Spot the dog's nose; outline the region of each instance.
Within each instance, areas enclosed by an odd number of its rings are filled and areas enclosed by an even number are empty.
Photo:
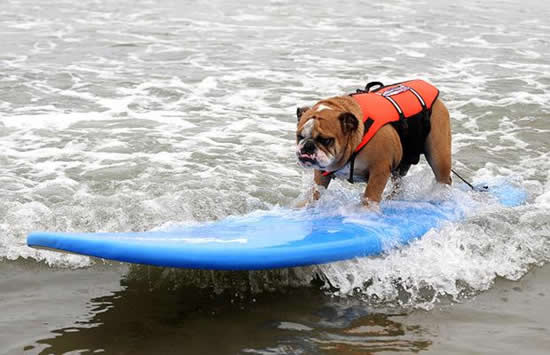
[[[312,154],[314,153],[316,148],[314,143],[312,140],[308,139],[309,140],[306,140],[302,148],[302,153],[308,154]]]

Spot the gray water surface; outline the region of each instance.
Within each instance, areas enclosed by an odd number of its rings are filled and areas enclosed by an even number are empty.
[[[547,354],[549,347],[550,242],[550,5],[542,1],[389,2],[273,1],[136,1],[6,0],[0,10],[0,354],[114,353],[119,354],[234,354],[424,352],[439,354]],[[313,177],[295,164],[295,107],[314,104],[318,99],[349,93],[371,81],[396,82],[419,77],[437,85],[453,119],[453,166],[472,182],[508,181],[527,190],[528,204],[509,210],[488,201],[463,221],[447,224],[408,246],[380,256],[305,268],[244,273],[177,270],[128,265],[28,248],[25,243],[26,234],[34,230],[81,231],[140,231],[211,220],[292,204],[304,198]],[[426,162],[420,162],[405,179],[401,199],[429,198],[438,192]],[[344,209],[357,205],[364,185],[334,182],[319,203]],[[464,191],[464,200],[484,199]]]

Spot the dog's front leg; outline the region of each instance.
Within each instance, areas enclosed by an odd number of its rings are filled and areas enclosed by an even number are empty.
[[[330,182],[331,178],[323,175],[321,171],[317,170],[314,170],[314,185],[311,190],[308,197],[304,200],[300,202],[295,204],[295,207],[299,208],[303,208],[309,205],[313,202],[319,200],[321,196],[321,192],[319,186],[323,187],[325,189],[327,188]]]
[[[330,184],[331,178],[330,176],[324,176],[322,172],[318,170],[314,170],[314,179],[315,185],[313,191],[313,199],[315,200],[319,200],[321,196],[321,191],[319,191],[318,186],[322,186],[324,189],[328,188],[329,184]]]
[[[362,200],[363,205],[367,207],[374,207],[378,205],[382,198],[382,195],[388,180],[389,180],[391,173],[389,169],[376,169],[369,172],[369,177],[367,185]]]

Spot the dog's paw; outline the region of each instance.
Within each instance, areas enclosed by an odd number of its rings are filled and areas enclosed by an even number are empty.
[[[309,194],[309,198],[308,198],[304,200],[298,200],[298,202],[294,203],[294,207],[297,208],[303,208],[312,206],[319,200],[320,200],[322,194],[326,189],[326,188],[320,185],[314,185],[309,191],[306,195],[307,197]]]
[[[361,202],[362,204],[363,209],[369,212],[381,213],[380,205],[379,202],[366,198],[362,198]]]
[[[295,203],[294,203],[293,207],[298,209],[302,209],[308,207],[312,204],[312,201],[308,200],[302,200]]]

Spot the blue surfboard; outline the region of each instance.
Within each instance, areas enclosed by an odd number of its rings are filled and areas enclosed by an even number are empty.
[[[381,213],[365,212],[337,213],[316,208],[297,210],[280,208],[270,211],[257,212],[242,216],[233,216],[214,222],[183,226],[161,231],[121,233],[81,233],[35,232],[28,235],[27,244],[32,247],[49,249],[132,263],[171,267],[219,270],[252,270],[304,266],[380,254],[394,247],[406,244],[445,222],[458,220],[466,215],[468,206],[461,205],[454,199],[443,201],[386,201],[381,203]],[[489,193],[501,205],[511,207],[525,203],[526,193],[521,189],[509,184],[500,184],[491,187]]]

